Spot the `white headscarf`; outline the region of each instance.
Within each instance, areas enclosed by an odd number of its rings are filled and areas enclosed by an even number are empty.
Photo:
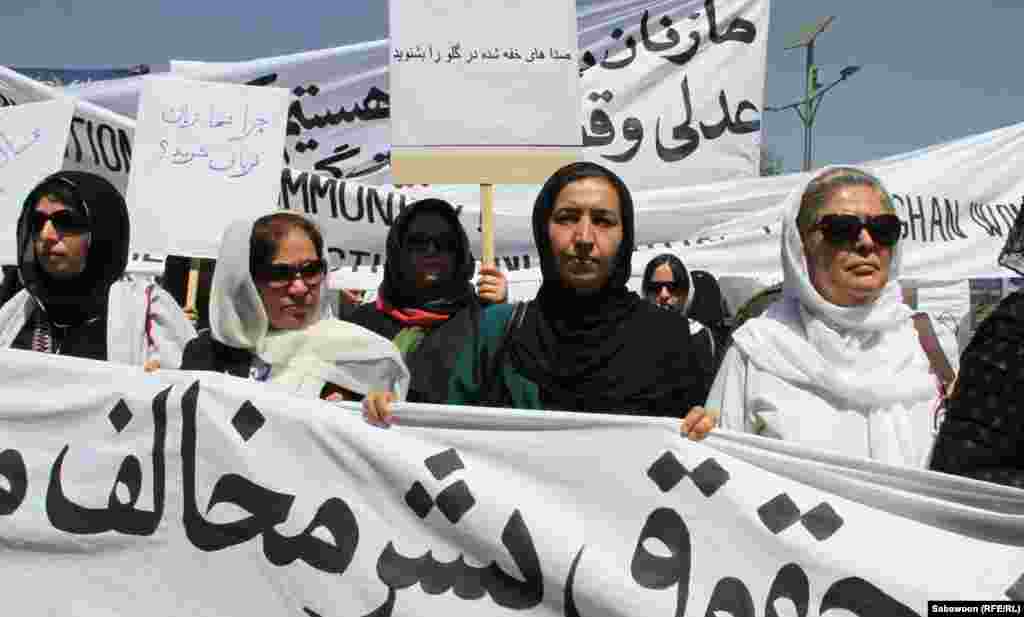
[[[250,270],[250,250],[254,220],[240,220],[231,224],[224,232],[213,279],[210,302],[210,321],[213,338],[229,347],[248,350],[272,367],[269,381],[287,386],[299,393],[317,397],[325,382],[329,382],[363,395],[372,390],[394,391],[404,400],[411,379],[400,353],[392,342],[358,325],[332,318],[326,293],[321,293],[321,301],[306,327],[300,330],[270,331],[268,316]]]
[[[822,391],[853,409],[876,410],[928,400],[936,395],[936,383],[912,322],[910,309],[904,305],[898,280],[903,249],[899,243],[893,249],[888,282],[878,299],[866,305],[849,307],[839,306],[825,300],[811,282],[801,236],[797,224],[801,200],[809,182],[795,189],[786,199],[783,216],[781,254],[784,272],[783,299],[771,306],[762,317],[749,320],[733,334],[734,342],[756,367],[803,389]],[[814,177],[820,177],[836,168],[826,168]]]

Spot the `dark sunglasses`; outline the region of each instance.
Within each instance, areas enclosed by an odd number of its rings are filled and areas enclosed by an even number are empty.
[[[897,215],[891,214],[884,214],[862,218],[856,215],[848,214],[828,214],[821,217],[811,230],[820,229],[828,242],[835,245],[855,244],[860,236],[862,230],[866,228],[875,242],[888,247],[894,246],[900,238],[902,231],[901,221]]]
[[[662,289],[667,289],[669,293],[674,294],[680,289],[680,285],[673,281],[668,282],[651,282],[645,285],[646,292],[649,294],[655,295],[660,293]]]
[[[296,277],[300,277],[306,285],[313,286],[321,283],[326,272],[326,263],[323,259],[306,262],[298,265],[282,264],[272,264],[263,268],[257,278],[272,287],[284,287],[290,285]]]
[[[420,253],[427,252],[432,244],[438,252],[449,252],[453,253],[457,251],[459,243],[457,238],[452,234],[443,234],[439,236],[431,235],[423,233],[410,233],[405,240],[405,245],[408,250]]]
[[[31,229],[33,233],[39,233],[49,220],[58,232],[63,233],[79,234],[88,232],[90,228],[88,218],[69,209],[65,209],[51,214],[47,214],[39,211],[33,211],[30,215],[29,221]]]

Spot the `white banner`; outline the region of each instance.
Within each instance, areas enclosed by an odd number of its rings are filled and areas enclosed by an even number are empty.
[[[144,87],[135,140],[136,162],[126,196],[133,225],[133,244],[158,253],[216,258],[223,230],[238,217],[274,210],[274,196],[281,174],[287,92],[279,88],[260,88],[186,80],[169,77],[153,77]]]
[[[64,99],[13,107],[0,107],[0,237],[9,240],[0,244],[0,263],[14,263],[16,250],[15,243],[10,241],[16,237],[17,220],[28,193],[45,177],[60,169],[74,106],[70,100]]]
[[[1024,123],[862,165],[878,174],[892,194],[898,215],[904,220],[904,277],[909,280],[953,280],[977,277],[1002,277],[1008,275],[995,261],[1024,199],[1024,180],[1017,171],[1024,162]],[[640,277],[648,260],[660,252],[676,252],[690,267],[707,270],[718,276],[746,276],[769,282],[781,280],[779,205],[790,191],[807,179],[805,173],[694,186],[635,191],[638,252],[633,259],[633,277]],[[346,266],[380,266],[384,260],[383,249],[392,219],[409,202],[424,196],[441,196],[457,206],[475,252],[479,256],[479,197],[476,187],[436,187],[394,191],[292,171],[282,179],[281,206],[317,215],[327,234],[329,247]],[[495,214],[495,240],[498,263],[509,271],[534,269],[533,278],[540,281],[530,219],[535,192],[522,186],[515,201],[498,201]]]
[[[977,277],[1003,277],[1008,273],[997,266],[996,258],[1024,198],[1024,182],[1018,172],[1024,160],[1024,123],[865,164],[880,175],[894,196],[897,211],[906,224],[904,276],[910,280],[953,280]],[[778,207],[787,193],[806,179],[802,173],[794,175],[731,181],[690,187],[676,186],[634,192],[637,211],[637,241],[642,245],[633,262],[635,278],[640,276],[648,258],[665,249],[679,254],[690,267],[705,269],[719,276],[749,276],[768,282],[780,279]],[[479,195],[476,187],[438,187],[396,190],[287,169],[282,175],[280,206],[307,212],[319,218],[334,259],[348,267],[382,266],[386,239],[392,221],[405,205],[421,196],[445,197],[459,208],[475,252],[479,255]],[[532,187],[511,187],[497,196],[495,219],[497,262],[508,270],[527,270],[522,278],[539,280],[529,215],[536,190]],[[239,207],[238,216],[254,215],[245,204],[221,204]],[[135,128],[129,119],[118,125],[118,134]],[[146,248],[133,244],[134,251],[145,255]]]
[[[91,172],[103,176],[124,193],[129,174],[133,138],[134,120],[84,100],[76,99],[75,113],[72,119],[64,156],[63,169]],[[28,103],[76,96],[73,91],[54,88],[21,75],[4,66],[0,66],[0,108]],[[132,93],[133,101],[137,102],[139,92],[137,84]]]
[[[695,445],[678,435],[678,420],[417,405],[398,406],[399,425],[387,431],[364,424],[354,406],[296,399],[270,386],[212,373],[163,372],[147,376],[131,368],[4,349],[0,404],[0,477],[0,540],[4,547],[5,603],[25,614],[126,615],[291,615],[302,617],[357,615],[636,615],[717,615],[824,614],[899,617],[926,614],[928,600],[1024,599],[1024,491],[949,476],[842,459],[760,438],[721,433]]]
[[[575,142],[583,135],[584,156],[613,168],[633,189],[687,185],[757,175],[759,158],[760,112],[763,103],[769,0],[613,0],[582,7],[577,16],[582,121]],[[237,63],[171,62],[171,72],[197,79],[285,86],[295,95],[290,108],[288,156],[291,167],[372,184],[388,184],[390,93],[387,73],[389,46],[386,40],[328,50]],[[77,90],[81,96],[127,111],[131,109],[129,84],[98,85]],[[500,27],[518,41],[525,32],[502,21]],[[499,204],[507,188],[498,186]]]

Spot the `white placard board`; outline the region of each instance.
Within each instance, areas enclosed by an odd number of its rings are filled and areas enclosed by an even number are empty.
[[[24,200],[35,185],[47,176],[59,170],[62,166],[69,128],[74,110],[73,102],[66,99],[54,100],[0,108],[0,239],[0,263],[17,263],[15,242],[17,222]]]
[[[449,155],[452,149],[483,148],[469,157],[464,182],[515,182],[517,171],[505,157],[524,151],[541,158],[578,157],[581,145],[578,62],[575,3],[570,0],[390,0],[391,55],[389,61],[393,158],[396,181],[458,181],[463,170],[446,163],[429,177],[408,175],[401,166],[403,156],[425,154],[430,162]],[[489,170],[486,178],[479,178],[480,166]]]
[[[128,203],[132,219],[133,245],[146,247],[151,252],[215,258],[223,229],[236,218],[266,214],[275,210],[281,175],[288,91],[281,89],[209,83],[159,76],[143,85],[136,131],[134,159],[128,190]]]

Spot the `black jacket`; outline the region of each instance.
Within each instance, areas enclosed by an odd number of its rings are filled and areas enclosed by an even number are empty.
[[[946,415],[935,445],[931,469],[1024,489],[1024,294],[1017,292],[1007,296],[980,326],[961,358],[961,367],[955,391],[947,403]]]
[[[180,370],[191,370],[212,371],[220,373],[225,373],[238,377],[248,378],[254,357],[253,353],[247,350],[230,347],[214,339],[210,330],[206,329],[200,332],[198,336],[187,344],[184,350]]]

